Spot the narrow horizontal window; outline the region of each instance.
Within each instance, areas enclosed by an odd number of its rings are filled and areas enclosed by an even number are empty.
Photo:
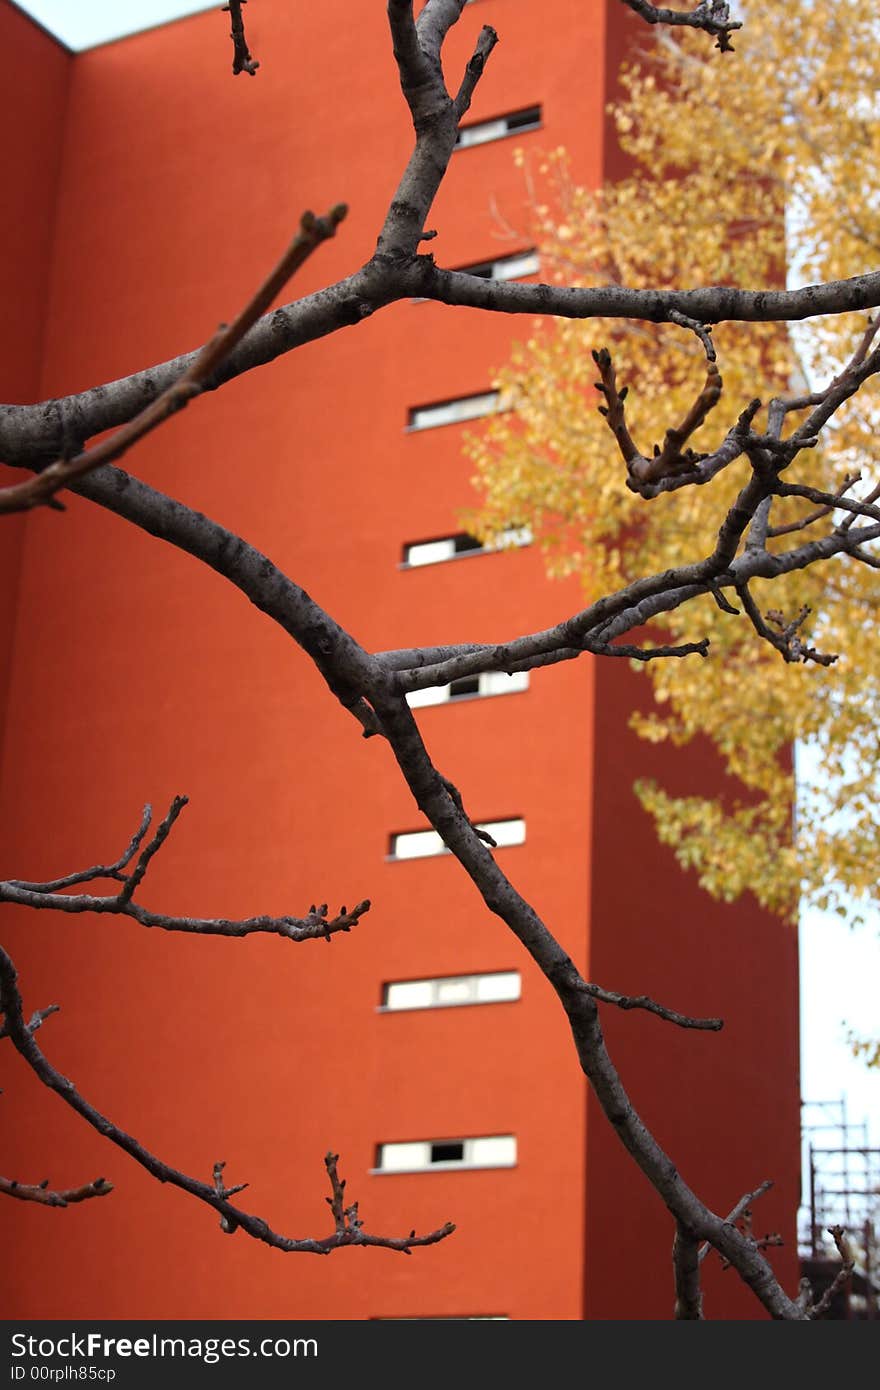
[[[482,542],[468,533],[463,532],[432,540],[407,544],[403,548],[403,563],[412,567],[436,563],[467,553],[481,552],[484,548]]]
[[[440,835],[434,829],[391,834],[389,846],[389,858],[396,860],[407,860],[444,855],[449,852]],[[493,822],[481,823],[477,828],[490,835],[498,847],[510,846],[524,843],[526,838],[525,822],[521,817]]]
[[[406,699],[411,708],[416,708],[442,704],[466,698],[490,697],[523,691],[529,687],[529,673],[524,671],[510,674],[491,672],[472,677],[467,677],[443,686],[432,687],[408,693]]]
[[[451,399],[427,405],[409,408],[407,428],[412,431],[434,428],[466,421],[487,416],[502,409],[500,391],[494,390]]]
[[[540,104],[510,112],[497,118],[464,126],[459,129],[455,148],[460,149],[504,138],[511,135],[524,133],[540,128],[542,123],[542,110]]]
[[[374,1172],[409,1172],[463,1168],[498,1168],[515,1166],[517,1159],[517,1141],[514,1135],[496,1135],[450,1140],[430,1140],[417,1142],[379,1144],[377,1148]]]
[[[478,828],[489,834],[495,841],[498,847],[518,845],[524,843],[526,838],[526,832],[525,821],[521,818],[514,818],[495,822],[482,823]]]
[[[402,551],[404,567],[415,567],[437,563],[467,555],[489,553],[526,546],[532,542],[532,531],[527,527],[509,528],[498,535],[493,542],[485,543],[465,532],[435,539],[404,544]]]
[[[481,278],[499,281],[509,281],[537,274],[540,267],[540,260],[537,250],[531,249],[491,260],[455,267],[459,271]]]
[[[521,997],[521,977],[518,971],[497,971],[483,974],[443,977],[386,983],[383,987],[381,1008],[386,1011],[398,1011],[515,1001]]]

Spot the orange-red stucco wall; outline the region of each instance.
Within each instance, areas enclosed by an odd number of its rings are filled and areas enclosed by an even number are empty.
[[[94,1103],[170,1163],[206,1179],[223,1158],[228,1182],[249,1181],[247,1204],[288,1235],[327,1231],[322,1155],[332,1147],[369,1229],[399,1234],[456,1220],[454,1238],[407,1260],[388,1252],[343,1251],[320,1261],[221,1236],[212,1213],[140,1172],[9,1058],[4,1061],[4,1171],[63,1186],[106,1174],[114,1195],[62,1212],[4,1204],[5,1241],[15,1249],[15,1284],[3,1292],[7,1316],[352,1318],[492,1314],[531,1319],[579,1319],[594,1306],[595,1268],[631,1293],[624,1316],[668,1314],[670,1222],[648,1192],[641,1259],[662,1293],[647,1297],[597,1210],[639,1184],[624,1155],[592,1158],[596,1132],[564,1019],[548,987],[450,859],[387,863],[388,835],[421,825],[386,748],[363,740],[298,648],[222,581],[185,556],[74,497],[67,512],[29,519],[18,602],[18,626],[41,640],[16,646],[2,794],[6,873],[50,876],[120,854],[148,798],[160,815],[177,791],[192,803],[150,872],[141,899],[163,912],[240,916],[371,898],[375,906],[350,937],[298,946],[268,936],[239,941],[150,933],[123,919],[5,913],[27,1008],[63,1004],[39,1035],[46,1052]],[[73,62],[40,394],[56,395],[114,378],[198,344],[235,311],[286,243],[303,209],[348,201],[350,218],[304,269],[296,293],[333,281],[368,256],[411,141],[381,6],[297,6],[264,0],[247,19],[259,77],[231,79],[225,23],[212,12],[81,55]],[[458,427],[406,435],[407,407],[486,389],[523,323],[408,302],[241,379],[174,418],[128,460],[137,475],[233,528],[273,558],[370,649],[510,635],[550,624],[579,603],[577,587],[545,584],[539,555],[527,550],[406,571],[398,568],[403,543],[455,532],[472,495]],[[637,968],[659,880],[717,916],[658,848],[645,849],[661,879],[633,875],[628,817],[608,816],[607,796],[630,785],[640,754],[627,744],[608,781],[607,723],[621,695],[586,661],[537,673],[526,693],[423,710],[418,719],[436,764],[461,787],[473,818],[526,817],[527,844],[498,851],[500,862],[582,966],[613,988],[651,989]],[[538,29],[528,0],[486,0],[467,12],[450,48],[452,69],[464,62],[481,21],[502,33],[470,114],[475,121],[541,101],[544,130],[457,153],[431,219],[436,257],[451,266],[500,254],[493,208],[525,230],[527,197],[511,149],[572,146],[577,176],[595,182],[602,168],[605,4],[546,0]],[[509,1170],[372,1176],[378,1142],[516,1133],[520,1160]],[[378,1014],[382,981],[516,968],[523,970],[522,1001],[486,1007]],[[648,1045],[626,1062],[641,1093],[666,1055],[675,1059],[652,1103],[704,1076],[716,1038],[678,1038],[625,1017],[620,1026]],[[764,1090],[791,1083],[793,1021],[761,1006],[761,1026],[725,1068],[769,1068]],[[754,1180],[753,1153],[710,1151],[722,1207]],[[626,920],[632,969],[624,980],[604,906],[622,875],[635,899]],[[716,1008],[697,967],[670,1002]],[[709,1128],[732,1104],[726,1076],[704,1095]],[[712,981],[729,956],[708,928],[702,967]],[[777,1152],[792,1186],[798,1144],[788,1120]]]
[[[0,89],[0,111],[2,115],[4,183],[3,254],[0,258],[0,303],[3,307],[3,332],[0,341],[0,399],[19,402],[40,400],[40,371],[58,176],[63,152],[63,122],[71,63],[70,55],[5,0],[0,0],[0,43],[6,56],[4,80]],[[5,720],[6,698],[13,655],[18,581],[25,521],[23,516],[4,517],[0,554],[0,748]],[[4,483],[14,477],[6,471]]]

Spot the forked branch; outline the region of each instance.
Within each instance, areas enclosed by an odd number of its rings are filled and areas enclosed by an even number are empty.
[[[52,1090],[102,1136],[127,1153],[142,1167],[161,1182],[173,1185],[213,1208],[220,1217],[223,1230],[230,1235],[240,1229],[253,1238],[285,1252],[326,1254],[348,1245],[376,1246],[406,1253],[417,1247],[435,1244],[452,1234],[455,1225],[448,1223],[425,1235],[419,1236],[414,1231],[404,1237],[386,1237],[366,1233],[361,1222],[348,1214],[336,1219],[334,1233],[323,1238],[291,1238],[275,1232],[264,1219],[235,1206],[229,1199],[247,1184],[226,1188],[222,1181],[223,1163],[214,1164],[212,1183],[208,1184],[181,1172],[158,1158],[89,1103],[70,1080],[55,1069],[38,1047],[24,1018],[15,967],[7,953],[0,946],[0,1008],[5,1016],[6,1035],[43,1084]],[[342,1189],[336,1172],[336,1155],[328,1155],[325,1160],[335,1201]]]
[[[299,230],[279,263],[230,325],[222,325],[177,379],[168,385],[156,399],[108,439],[67,459],[59,458],[31,479],[0,489],[0,513],[27,510],[42,504],[51,504],[60,489],[97,468],[121,457],[129,448],[200,394],[215,372],[255,323],[266,311],[294,273],[321,243],[334,235],[347,210],[344,204],[337,204],[326,216],[318,217],[310,212],[303,213]]]
[[[690,483],[706,482],[743,450],[739,436],[730,441],[740,446],[733,451],[728,448],[719,459],[720,450],[711,456],[685,447],[686,443],[705,421],[720,399],[723,383],[711,345],[704,330],[701,336],[708,343],[706,381],[680,425],[667,428],[662,445],[654,445],[652,458],[644,456],[635,445],[626,423],[624,403],[629,390],[627,386],[618,389],[611,355],[605,347],[592,353],[601,377],[595,388],[604,396],[606,404],[598,407],[614,435],[627,468],[627,485],[632,491],[645,495],[656,495],[651,486],[677,480]]]
[[[0,882],[0,901],[29,908],[54,910],[69,913],[91,913],[127,916],[146,927],[193,934],[238,937],[261,933],[275,934],[296,942],[318,939],[328,941],[339,932],[349,932],[370,908],[370,900],[363,900],[350,909],[343,906],[333,917],[328,917],[328,904],[312,905],[305,917],[281,916],[257,916],[245,919],[197,918],[156,913],[134,902],[134,894],[143,881],[151,861],[164,844],[181,812],[188,803],[187,797],[175,797],[167,814],[148,843],[140,848],[151,824],[151,807],[145,806],[141,823],[124,854],[114,864],[97,866],[46,882],[8,880]],[[118,880],[122,884],[116,895],[100,896],[87,893],[70,894],[63,891],[71,886],[106,878]],[[137,852],[138,856],[131,873],[124,872]]]

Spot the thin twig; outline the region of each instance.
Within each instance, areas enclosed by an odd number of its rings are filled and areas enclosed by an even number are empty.
[[[253,1238],[285,1252],[300,1252],[326,1255],[339,1248],[349,1245],[375,1246],[407,1253],[413,1248],[437,1243],[452,1234],[455,1225],[448,1223],[424,1236],[391,1237],[375,1236],[350,1226],[327,1237],[298,1239],[283,1236],[272,1230],[262,1218],[242,1210],[231,1203],[228,1194],[241,1189],[226,1189],[222,1182],[223,1164],[214,1164],[212,1184],[202,1182],[166,1164],[97,1110],[80,1094],[73,1082],[56,1070],[40,1050],[24,1020],[15,967],[7,953],[0,946],[0,1007],[5,1015],[8,1033],[16,1049],[41,1081],[105,1138],[128,1154],[159,1181],[177,1187],[216,1210],[231,1232],[240,1229]]]
[[[858,513],[841,500],[846,492],[861,479],[861,474],[857,472],[854,476],[846,475],[841,486],[835,494],[825,494],[828,499],[819,507],[802,518],[783,525],[766,528],[766,538],[774,538],[804,530],[832,513],[842,505],[848,509],[850,517],[854,518]],[[777,495],[803,496],[808,489],[802,489],[795,485],[780,484]],[[876,519],[880,519],[879,511]]]
[[[27,1025],[28,1031],[32,1034],[36,1032],[47,1018],[60,1011],[60,1005],[53,1004],[41,1009],[35,1011]],[[5,1022],[0,1028],[0,1039],[9,1036]]]
[[[49,893],[99,878],[121,879],[123,871],[128,865],[141,843],[151,823],[152,809],[149,803],[144,808],[140,826],[132,837],[127,848],[117,861],[110,865],[99,865],[52,880],[43,882],[16,880],[12,881],[14,886],[40,893]]]
[[[675,1294],[674,1316],[676,1320],[704,1320],[703,1299],[701,1287],[698,1239],[677,1221],[672,1252]]]
[[[598,985],[581,981],[578,987],[586,994],[604,1003],[611,1004],[625,1011],[636,1010],[645,1010],[668,1022],[685,1029],[720,1032],[724,1025],[723,1018],[705,1018],[687,1016],[660,1004],[645,995],[637,996],[629,996],[605,989]]]
[[[768,1179],[760,1183],[756,1189],[743,1195],[725,1219],[725,1224],[733,1226],[739,1221],[758,1199],[773,1187],[773,1180]],[[699,1253],[700,1261],[704,1260],[711,1247],[707,1241],[701,1247]]]
[[[231,24],[231,36],[234,46],[234,55],[232,67],[233,76],[245,72],[253,76],[259,67],[259,61],[253,58],[249,50],[245,34],[242,7],[248,0],[231,0],[221,8],[230,14]]]
[[[0,1176],[0,1193],[20,1200],[33,1202],[48,1206],[62,1208],[94,1198],[108,1195],[113,1189],[113,1185],[101,1177],[79,1187],[62,1190],[51,1190],[48,1186],[48,1179],[37,1185],[28,1185]]]
[[[312,905],[304,918],[290,916],[272,917],[264,915],[241,919],[179,917],[153,912],[133,901],[133,895],[142,882],[152,859],[166,841],[188,798],[177,795],[150,843],[142,850],[130,876],[121,872],[141,844],[151,822],[150,806],[145,807],[141,824],[124,855],[113,866],[99,866],[41,884],[18,880],[0,881],[0,901],[38,909],[62,911],[71,914],[90,913],[128,916],[144,927],[196,934],[242,937],[257,933],[276,934],[296,942],[318,939],[330,940],[338,932],[349,932],[370,909],[370,900],[364,899],[349,910],[343,905],[335,916],[328,918],[328,904]],[[121,879],[122,887],[115,895],[67,894],[56,889],[102,877]],[[30,1023],[34,1031],[58,1007],[54,1005],[35,1016]],[[6,1031],[0,1027],[0,1039]]]
[[[345,204],[338,204],[325,216],[317,217],[311,212],[303,213],[299,230],[279,263],[231,324],[221,326],[183,373],[143,410],[109,438],[69,459],[56,460],[31,479],[0,489],[0,513],[26,510],[49,502],[61,488],[99,467],[118,459],[134,444],[201,393],[219,366],[272,303],[288,280],[322,242],[332,237],[347,211]]]
[[[745,611],[758,635],[779,651],[787,663],[810,662],[826,667],[835,664],[839,658],[838,654],[822,653],[802,640],[799,631],[811,611],[808,605],[804,605],[795,617],[787,622],[778,610],[770,610],[762,616],[750,593],[747,582],[737,584],[737,590]]]
[[[807,1308],[806,1317],[811,1320],[821,1318],[829,1309],[835,1296],[851,1276],[855,1266],[854,1260],[846,1237],[845,1228],[839,1225],[834,1225],[827,1228],[833,1239],[842,1261],[841,1268],[818,1301]]]
[[[703,423],[720,399],[723,385],[707,330],[698,323],[672,310],[673,321],[694,331],[703,343],[707,358],[707,371],[705,383],[681,423],[666,430],[662,447],[655,444],[652,457],[648,458],[640,452],[631,436],[625,420],[625,404],[628,386],[618,389],[612,357],[605,347],[592,353],[602,379],[594,385],[606,400],[599,408],[616,439],[627,469],[627,487],[643,496],[655,495],[650,488],[673,481],[690,483],[707,481],[742,452],[741,432],[731,431],[718,451],[713,454],[698,453],[683,446]]]
[[[585,644],[589,650],[598,655],[615,657],[625,657],[629,659],[645,662],[661,658],[681,658],[691,655],[699,655],[704,658],[708,656],[710,644],[708,637],[695,643],[647,648],[623,644],[606,645],[600,644]]]

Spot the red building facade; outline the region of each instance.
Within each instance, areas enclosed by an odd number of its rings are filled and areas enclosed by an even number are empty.
[[[372,912],[334,944],[177,937],[114,918],[56,917],[4,908],[3,930],[28,1009],[61,1003],[39,1038],[48,1055],[96,1106],[172,1165],[208,1180],[216,1159],[275,1229],[299,1237],[328,1231],[322,1155],[333,1148],[368,1229],[394,1235],[456,1221],[454,1237],[412,1257],[351,1249],[320,1260],[221,1235],[209,1210],[155,1181],[84,1125],[9,1052],[2,1057],[2,1172],[63,1187],[106,1174],[115,1193],[65,1212],[4,1201],[4,1317],[324,1318],[504,1316],[517,1319],[664,1318],[671,1314],[671,1220],[588,1096],[562,1012],[547,984],[449,856],[408,857],[423,824],[381,740],[362,741],[305,656],[214,573],[74,496],[65,512],[4,519],[0,549],[3,876],[43,879],[118,855],[149,799],[160,813],[178,791],[192,804],[150,871],[141,899],[159,911],[233,917],[372,898]],[[213,11],[72,57],[2,0],[12,172],[4,277],[3,399],[36,401],[108,381],[197,345],[240,306],[289,238],[303,208],[349,203],[349,220],[303,269],[296,295],[334,281],[368,257],[412,140],[381,5],[253,3],[247,31],[262,65],[256,79],[231,80],[225,21]],[[727,1020],[723,1034],[682,1034],[646,1016],[606,1017],[609,1045],[636,1104],[693,1188],[719,1211],[768,1175],[777,1181],[758,1219],[788,1239],[774,1263],[793,1290],[798,1172],[797,967],[795,934],[751,903],[715,904],[678,870],[631,793],[635,775],[657,775],[677,790],[705,790],[718,775],[705,753],[645,746],[627,730],[628,713],[647,691],[622,663],[585,659],[533,674],[525,690],[468,690],[416,714],[436,764],[459,785],[476,820],[514,825],[498,860],[592,980]],[[170,421],[127,460],[135,475],[241,533],[309,591],[369,649],[508,636],[547,625],[578,606],[577,587],[547,583],[531,546],[498,553],[406,550],[460,533],[459,511],[472,502],[459,425],[417,412],[484,393],[524,323],[430,303],[402,303],[237,380]],[[465,62],[480,22],[501,34],[467,123],[498,122],[498,137],[457,150],[431,218],[438,261],[460,267],[531,249],[497,240],[496,212],[525,227],[526,197],[512,148],[570,148],[577,177],[597,183],[614,170],[604,111],[631,25],[614,0],[479,1],[449,40],[451,70]],[[708,1316],[757,1317],[759,1307],[732,1274],[706,1268]]]

